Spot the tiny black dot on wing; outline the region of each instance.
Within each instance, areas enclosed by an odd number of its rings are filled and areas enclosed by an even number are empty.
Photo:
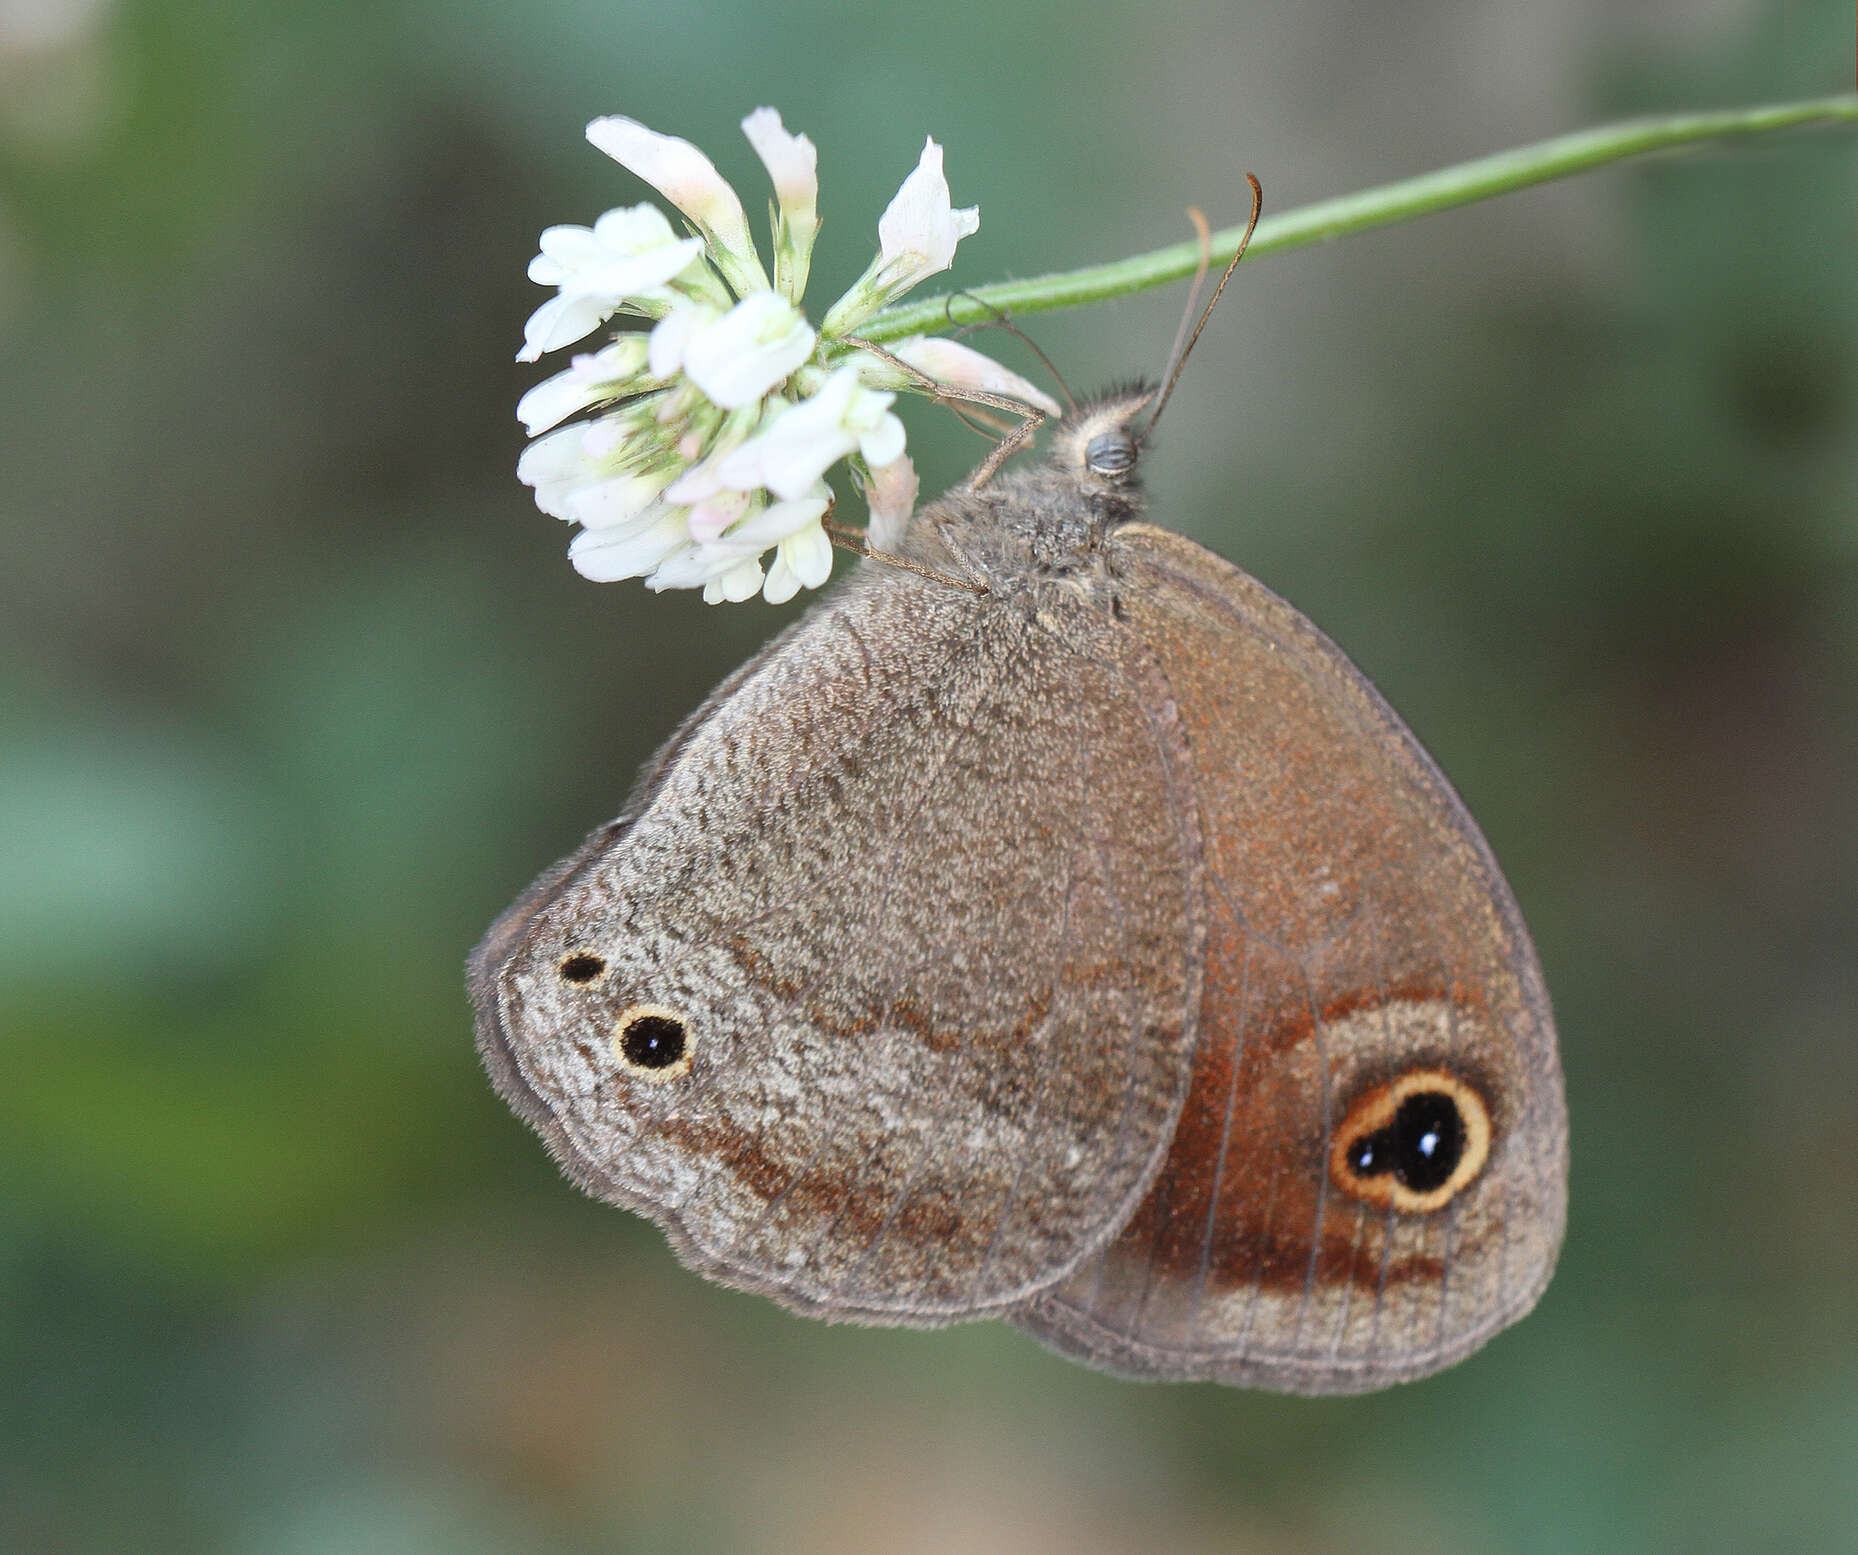
[[[586,984],[598,980],[606,971],[606,962],[602,957],[588,952],[576,951],[564,956],[558,965],[559,976],[565,981],[577,984]]]

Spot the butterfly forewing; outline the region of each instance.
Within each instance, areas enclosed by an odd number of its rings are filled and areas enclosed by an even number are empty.
[[[1153,686],[1153,663],[1108,623],[1075,622],[1060,633],[932,582],[886,569],[863,576],[772,648],[678,736],[640,794],[634,817],[545,879],[489,936],[476,965],[481,1037],[495,1078],[589,1191],[657,1218],[694,1266],[804,1309],[884,1321],[941,1321],[1022,1300],[1082,1262],[1125,1223],[1162,1157],[1186,1088],[1198,1005],[1199,851],[1180,738]]]

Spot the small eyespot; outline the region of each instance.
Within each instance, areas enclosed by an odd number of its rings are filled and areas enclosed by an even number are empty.
[[[566,982],[582,985],[596,983],[605,975],[607,965],[603,957],[586,951],[574,951],[565,955],[558,964],[558,975]]]
[[[1115,429],[1102,432],[1091,438],[1084,451],[1084,463],[1093,473],[1109,476],[1124,474],[1136,464],[1137,448],[1126,431]]]
[[[636,1005],[625,1010],[615,1023],[615,1050],[623,1068],[637,1077],[656,1084],[680,1077],[691,1068],[693,1041],[687,1022],[675,1011],[657,1005]]]
[[[1330,1154],[1330,1176],[1342,1191],[1377,1206],[1409,1213],[1423,1213],[1441,1208],[1478,1177],[1487,1159],[1491,1136],[1490,1114],[1480,1094],[1460,1077],[1440,1068],[1411,1071],[1364,1094],[1354,1102],[1335,1134]]]

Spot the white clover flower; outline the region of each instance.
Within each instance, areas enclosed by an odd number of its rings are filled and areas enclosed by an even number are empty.
[[[939,384],[1009,397],[1036,406],[1054,416],[1063,413],[1057,402],[1023,377],[981,353],[946,337],[912,337],[889,348],[893,356]],[[883,376],[887,365],[874,358],[866,376],[889,387],[912,387],[900,374],[894,382]]]
[[[777,546],[775,561],[768,572],[762,593],[769,603],[783,603],[794,596],[801,587],[816,588],[825,582],[831,571],[832,546],[820,523],[815,522],[782,539]]]
[[[629,526],[659,506],[666,483],[662,470],[646,474],[620,474],[581,488],[567,501],[574,519],[588,529],[611,529]]]
[[[576,570],[593,582],[617,581],[649,574],[666,559],[688,544],[687,524],[681,510],[662,505],[647,510],[630,524],[604,529],[584,529],[569,546],[569,557]]]
[[[527,270],[532,282],[559,287],[559,295],[536,310],[525,326],[525,344],[518,361],[537,361],[543,353],[580,340],[619,310],[629,298],[655,290],[673,279],[704,251],[701,238],[676,239],[662,213],[650,205],[607,211],[591,229],[572,225],[551,227],[542,234],[538,254]]]
[[[799,303],[808,278],[811,252],[818,231],[816,149],[807,137],[787,132],[776,109],[763,107],[742,120],[742,128],[768,172],[777,197],[774,232],[775,288],[791,301]]]
[[[670,375],[649,368],[646,338],[636,333],[625,335],[597,353],[575,356],[569,369],[535,385],[518,401],[517,416],[532,437],[558,425],[570,416],[604,401],[614,401],[655,385]]]
[[[879,550],[889,550],[900,542],[913,512],[920,485],[912,460],[905,454],[890,463],[870,469],[865,495],[870,514],[866,536],[868,543]]]
[[[918,491],[903,424],[892,409],[898,391],[927,392],[924,381],[1057,410],[1049,398],[1021,377],[964,345],[917,336],[886,361],[849,332],[918,281],[947,267],[961,238],[977,230],[978,211],[954,208],[933,139],[879,222],[880,252],[857,284],[813,327],[801,305],[819,220],[816,149],[764,107],[741,123],[771,182],[772,284],[735,191],[696,147],[617,115],[588,125],[588,139],[652,186],[681,211],[697,235],[679,238],[662,212],[650,205],[616,208],[588,227],[556,226],[545,231],[529,276],[558,292],[527,321],[522,361],[578,341],[622,314],[650,325],[625,329],[524,394],[517,414],[532,438],[517,467],[542,511],[580,525],[568,552],[579,573],[598,582],[640,577],[651,589],[700,588],[710,602],[761,596],[776,604],[827,581],[833,558],[825,521],[835,499],[824,477],[839,460],[855,459],[871,513],[870,541],[888,543],[903,534]]]
[[[908,177],[879,221],[880,254],[854,286],[829,312],[823,326],[828,333],[850,330],[923,279],[950,267],[959,240],[979,230],[979,207],[955,210],[942,168],[944,151],[933,139],[927,139],[917,167]]]
[[[927,138],[918,166],[907,178],[878,222],[882,261],[897,272],[896,286],[906,287],[951,266],[958,242],[979,230],[979,207],[954,209],[943,170],[943,149],[931,138]]]
[[[668,379],[682,368],[686,349],[691,338],[721,316],[720,310],[698,303],[694,303],[673,309],[655,324],[649,335],[648,362],[652,374]]]
[[[577,424],[555,430],[529,443],[518,460],[517,478],[534,489],[536,506],[549,516],[573,520],[571,501],[579,491],[604,478],[608,472],[587,450],[590,427],[586,424]]]
[[[681,138],[659,134],[622,115],[593,120],[585,130],[589,141],[659,191],[686,215],[702,236],[713,262],[739,295],[769,287],[751,236],[740,200],[706,156]]]
[[[716,404],[733,410],[761,399],[811,358],[818,336],[793,304],[771,290],[751,294],[725,315],[699,328],[684,344],[681,363],[688,377]]]
[[[727,531],[744,519],[756,505],[757,498],[749,492],[719,490],[689,504],[687,526],[691,539],[700,545],[720,540]]]
[[[750,513],[717,538],[690,544],[664,559],[646,578],[647,586],[656,590],[702,586],[708,602],[739,601],[759,591],[772,603],[785,602],[803,585],[813,588],[824,582],[831,569],[830,543],[820,522],[830,505],[830,493],[822,486],[802,498],[764,505],[749,497]],[[771,544],[777,548],[774,567],[764,574],[759,560]]]
[[[818,392],[771,417],[764,430],[721,461],[717,472],[724,484],[738,490],[764,487],[783,498],[794,498],[817,482],[829,467],[856,450],[873,466],[887,464],[902,454],[906,436],[901,421],[889,411],[895,393],[868,388],[862,381],[860,364],[853,362],[837,369]]]

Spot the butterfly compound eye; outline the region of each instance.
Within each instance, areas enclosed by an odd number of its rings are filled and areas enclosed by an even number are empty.
[[[672,1080],[688,1072],[691,1066],[693,1044],[687,1023],[677,1012],[654,1005],[637,1005],[624,1011],[615,1024],[615,1042],[616,1054],[623,1068],[634,1076],[656,1083]]]
[[[1133,439],[1124,431],[1118,429],[1100,432],[1089,440],[1084,452],[1084,463],[1089,470],[1099,475],[1114,476],[1127,473],[1136,464],[1137,452]]]
[[[1491,1132],[1489,1112],[1480,1094],[1463,1079],[1445,1070],[1418,1070],[1370,1090],[1355,1101],[1334,1136],[1329,1165],[1331,1178],[1344,1193],[1375,1205],[1414,1214],[1440,1209],[1478,1177],[1488,1157]]]

